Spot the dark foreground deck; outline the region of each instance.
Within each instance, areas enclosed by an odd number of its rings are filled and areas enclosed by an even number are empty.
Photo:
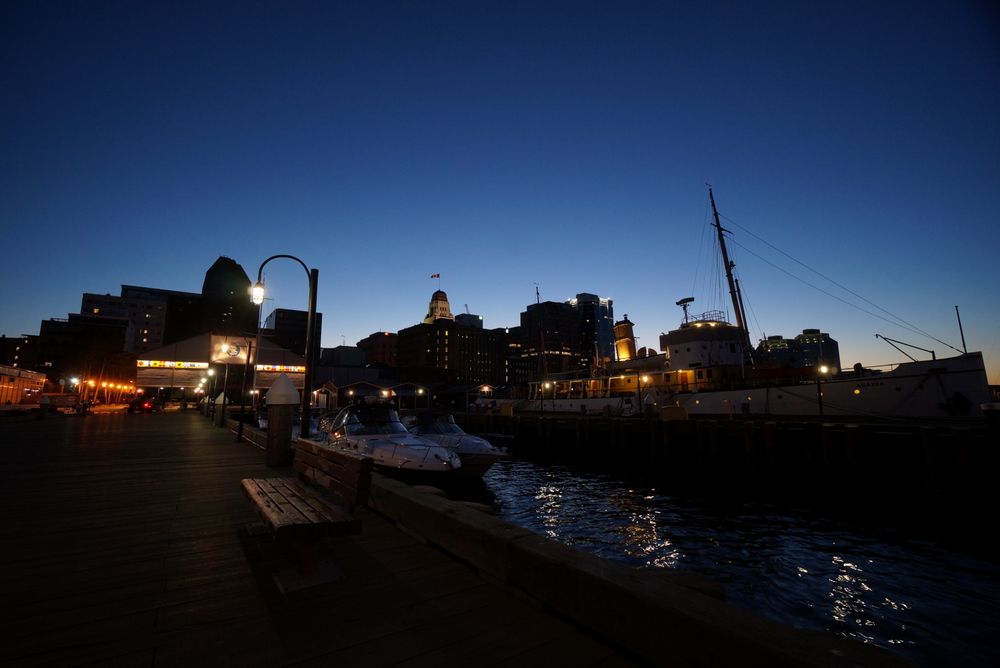
[[[286,558],[268,538],[247,534],[257,518],[241,492],[240,479],[292,472],[265,467],[263,452],[248,443],[236,443],[232,432],[214,427],[194,411],[173,413],[0,420],[0,538],[3,640],[0,644],[0,662],[3,666],[102,664],[129,666],[197,665],[482,666],[634,666],[635,659],[589,636],[437,550],[409,536],[372,511],[362,511],[363,534],[330,542],[324,550],[345,576],[336,582],[287,594],[279,593],[269,573]]]

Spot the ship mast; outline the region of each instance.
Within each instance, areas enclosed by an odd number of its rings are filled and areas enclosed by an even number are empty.
[[[741,333],[745,357],[752,363],[752,350],[750,346],[750,339],[738,283],[734,277],[732,271],[735,263],[730,260],[724,238],[724,232],[728,231],[721,226],[712,188],[708,187],[714,219],[714,225],[716,229],[727,280],[733,305],[736,324]]]

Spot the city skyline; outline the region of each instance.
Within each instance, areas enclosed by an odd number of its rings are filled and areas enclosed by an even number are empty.
[[[277,253],[293,254],[319,270],[318,310],[324,314],[323,347],[352,344],[377,331],[398,331],[422,320],[431,293],[441,286],[455,312],[482,314],[487,328],[515,326],[538,288],[542,300],[564,301],[584,291],[613,299],[615,318],[635,321],[639,347],[657,348],[659,334],[680,324],[679,298],[696,297],[692,312],[728,307],[719,261],[713,255],[706,182],[712,184],[746,298],[752,339],[818,328],[839,341],[844,366],[906,361],[875,333],[948,355],[962,345],[954,308],[960,309],[968,349],[983,351],[991,383],[1000,383],[1000,305],[993,282],[1000,196],[1000,133],[994,120],[1000,113],[1000,30],[995,9],[978,1],[923,8],[897,3],[820,8],[777,2],[755,6],[646,3],[372,3],[335,5],[129,4],[55,6],[12,2],[0,9],[4,93],[0,206],[9,252],[0,274],[6,287],[0,334],[37,334],[40,321],[78,312],[82,293],[117,294],[123,283],[198,293],[206,270],[220,255],[234,259],[254,281],[261,261]],[[306,310],[307,277],[294,261],[274,261],[266,267],[265,315],[276,308]]]

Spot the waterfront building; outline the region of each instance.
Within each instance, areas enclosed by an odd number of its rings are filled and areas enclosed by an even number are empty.
[[[40,395],[44,391],[46,380],[45,374],[15,367],[6,365],[0,365],[0,405],[14,405],[22,403],[33,403]]]
[[[51,319],[42,321],[38,338],[39,354],[36,370],[45,372],[51,382],[68,381],[71,377],[94,378],[101,376],[126,380],[134,377],[134,355],[124,351],[129,325],[128,321],[120,318],[109,318],[91,315],[69,314],[66,319]]]
[[[368,363],[393,368],[397,366],[398,334],[389,332],[376,332],[357,342],[357,347],[364,351],[367,358]]]

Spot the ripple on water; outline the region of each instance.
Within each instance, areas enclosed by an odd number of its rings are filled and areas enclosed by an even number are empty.
[[[796,627],[828,630],[892,649],[923,665],[1000,666],[1000,652],[994,646],[992,629],[1000,619],[1000,565],[965,554],[948,551],[931,543],[855,527],[806,513],[758,503],[718,504],[670,496],[655,488],[561,466],[543,466],[513,459],[496,464],[484,478],[506,520],[600,556],[637,566],[689,570],[724,584],[729,601]]]

